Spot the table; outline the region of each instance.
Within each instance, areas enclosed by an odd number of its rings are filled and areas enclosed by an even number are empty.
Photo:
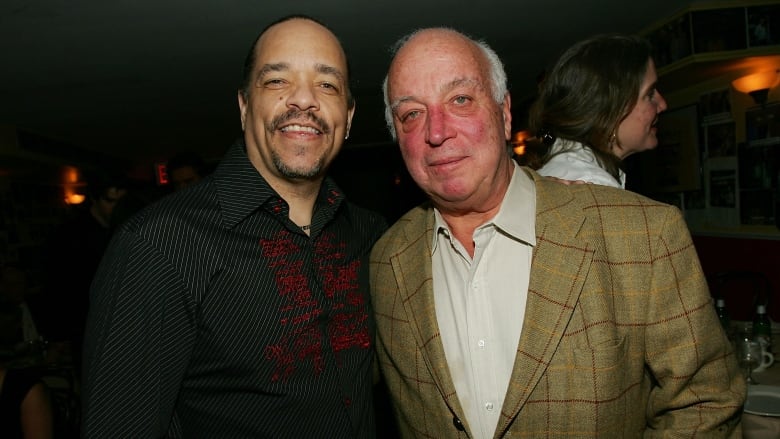
[[[742,417],[743,438],[748,439],[776,439],[780,437],[780,417],[770,417],[744,413]],[[753,377],[759,385],[765,385],[778,386],[778,391],[780,391],[780,366],[776,357],[776,362],[764,371],[752,373]]]

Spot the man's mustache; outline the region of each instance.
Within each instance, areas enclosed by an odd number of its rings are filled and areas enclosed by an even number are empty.
[[[322,119],[310,111],[303,111],[293,108],[284,113],[277,116],[272,120],[271,125],[272,130],[276,130],[282,125],[291,121],[308,121],[313,122],[318,130],[324,134],[329,134],[331,130],[330,126]]]

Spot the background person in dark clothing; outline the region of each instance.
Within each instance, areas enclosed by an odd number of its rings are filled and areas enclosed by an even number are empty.
[[[182,152],[169,159],[166,166],[167,175],[173,190],[178,190],[193,185],[202,179],[208,172],[206,165],[200,156],[191,152]]]
[[[88,296],[90,285],[110,238],[111,215],[118,201],[126,194],[127,180],[120,172],[86,172],[88,202],[83,206],[77,206],[71,216],[51,235],[46,248],[46,280],[42,297],[36,303],[36,314],[40,332],[49,342],[50,361],[56,361],[58,356],[71,360],[78,365],[89,303]]]

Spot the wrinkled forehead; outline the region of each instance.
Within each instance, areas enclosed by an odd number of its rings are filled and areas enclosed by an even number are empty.
[[[388,76],[389,96],[414,94],[415,90],[425,87],[429,89],[440,90],[450,87],[454,84],[477,86],[487,86],[487,63],[479,49],[472,43],[459,35],[446,33],[418,34],[398,51],[390,66]]]

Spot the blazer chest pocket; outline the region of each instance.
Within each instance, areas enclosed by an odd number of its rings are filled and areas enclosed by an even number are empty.
[[[547,372],[547,378],[542,380],[529,401],[539,401],[547,412],[539,412],[551,419],[555,419],[575,429],[584,436],[594,437],[596,431],[600,437],[637,437],[624,431],[624,423],[634,415],[629,412],[643,405],[636,402],[640,386],[635,386],[636,381],[631,379],[637,369],[628,365],[629,355],[629,339],[607,337],[594,344],[585,347],[581,344],[559,352],[567,352],[568,358],[555,365],[551,365]],[[560,403],[550,405],[549,401],[557,401]]]
[[[589,347],[579,347],[573,349],[573,359],[575,368],[596,371],[610,371],[625,364],[625,358],[628,354],[628,341],[624,338],[605,340]]]

